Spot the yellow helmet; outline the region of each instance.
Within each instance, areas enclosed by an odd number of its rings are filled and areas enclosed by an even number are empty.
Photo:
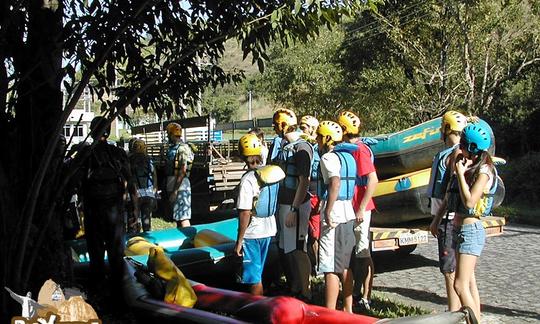
[[[322,121],[319,125],[316,131],[317,135],[321,135],[323,139],[323,144],[333,144],[334,142],[338,142],[342,140],[343,132],[342,128],[338,123],[331,121]]]
[[[168,136],[182,136],[182,128],[178,123],[172,122],[168,124],[166,128]]]
[[[297,119],[296,115],[292,110],[284,108],[281,108],[276,111],[273,116],[273,122],[274,126],[277,126],[277,130],[280,132],[284,131],[287,126],[292,126],[297,125]]]
[[[261,155],[261,144],[258,138],[255,134],[247,134],[243,136],[242,136],[239,141],[239,154],[244,157]]]
[[[305,115],[301,118],[300,123],[300,125],[304,124],[314,128],[317,128],[319,125],[319,121],[314,117],[310,115]]]
[[[352,112],[348,111],[342,111],[338,116],[337,122],[341,127],[343,130],[344,135],[349,134],[354,135],[358,135],[360,132],[361,123],[360,119],[357,115]]]
[[[131,146],[133,154],[134,153],[142,153],[142,154],[146,153],[146,145],[144,141],[140,139],[135,139],[132,144]]]
[[[451,131],[460,132],[467,126],[467,119],[465,115],[456,111],[448,111],[443,115],[441,127],[444,134],[446,134]]]

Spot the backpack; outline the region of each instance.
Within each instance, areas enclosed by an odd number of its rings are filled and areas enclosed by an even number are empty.
[[[121,171],[121,162],[118,157],[114,158],[111,148],[108,144],[97,144],[100,145],[106,145],[103,149],[97,150],[97,146],[91,149],[91,150],[87,172],[85,190],[85,196],[96,199],[117,199],[121,198],[125,190],[125,179]]]
[[[132,155],[130,159],[130,164],[133,176],[134,176],[136,184],[138,189],[145,189],[153,187],[153,172],[154,168],[151,159],[146,156],[138,154],[140,155]]]

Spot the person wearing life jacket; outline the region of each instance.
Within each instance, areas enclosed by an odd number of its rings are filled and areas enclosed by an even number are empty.
[[[316,140],[316,132],[319,122],[316,118],[310,115],[304,115],[300,120],[299,127],[303,133],[301,137],[313,146],[313,158],[311,168],[310,182],[309,189],[311,209],[309,220],[308,234],[307,251],[309,257],[312,265],[312,274],[315,275],[318,262],[318,242],[320,235],[320,215],[319,210],[320,200],[317,194],[318,170],[320,159],[318,151],[318,146]]]
[[[441,138],[445,144],[445,148],[434,156],[431,169],[430,178],[427,191],[427,195],[430,199],[431,211],[433,218],[430,228],[431,233],[438,239],[439,263],[440,271],[444,276],[447,295],[448,311],[457,311],[462,307],[458,296],[454,289],[455,268],[456,268],[455,250],[453,248],[453,224],[454,212],[449,213],[441,209],[448,185],[450,177],[450,164],[454,159],[460,142],[462,130],[467,126],[467,120],[466,116],[456,111],[448,111],[443,115],[441,123]],[[435,216],[439,214],[445,215],[441,220]]]
[[[241,177],[237,202],[237,208],[239,212],[239,222],[237,238],[234,250],[237,255],[243,257],[241,282],[250,286],[250,292],[255,295],[263,295],[262,275],[271,239],[277,232],[275,216],[277,205],[279,182],[286,176],[280,167],[272,165],[262,167],[261,143],[255,134],[245,134],[239,141],[239,153],[249,170]]]
[[[166,166],[166,194],[169,204],[168,212],[172,212],[172,219],[177,222],[177,227],[186,227],[190,226],[191,212],[191,186],[189,176],[192,164],[194,159],[194,155],[189,145],[182,141],[182,128],[178,123],[171,122],[166,127],[169,143],[169,147],[167,151]]]
[[[153,161],[148,155],[146,149],[146,144],[142,139],[137,139],[131,142],[129,160],[133,178],[134,178],[133,182],[137,189],[139,197],[139,204],[140,216],[135,219],[136,223],[142,222],[142,230],[146,232],[151,230],[151,217],[157,206],[156,193],[157,195],[157,176]]]
[[[351,261],[351,265],[354,275],[354,298],[356,303],[365,310],[369,310],[372,290],[374,271],[374,267],[370,251],[370,226],[372,211],[375,207],[372,197],[378,182],[378,179],[374,163],[373,151],[360,139],[361,120],[357,115],[350,111],[342,111],[338,116],[337,122],[343,130],[343,141],[356,146],[354,150],[350,151],[356,163],[356,175],[354,193],[352,201],[356,221],[354,226],[355,242],[354,256]],[[335,151],[341,150],[336,147]]]
[[[296,115],[293,111],[286,109],[279,109],[273,115],[274,127],[275,132],[281,139],[277,153],[272,161],[281,167],[286,175],[279,188],[278,213],[279,244],[280,258],[291,295],[306,301],[311,300],[311,291],[309,287],[309,280],[311,269],[311,264],[307,252],[308,221],[311,209],[310,198],[308,192],[313,154],[313,147],[305,140],[300,137],[301,132],[297,131],[297,120]],[[271,151],[275,149],[274,145]]]
[[[322,121],[317,128],[317,140],[319,152],[321,156],[319,168],[320,175],[318,189],[318,195],[321,199],[321,235],[319,241],[319,257],[318,270],[324,274],[325,282],[325,306],[331,309],[336,309],[337,300],[340,290],[340,278],[343,286],[343,310],[352,314],[353,277],[350,268],[350,263],[355,243],[354,228],[355,214],[352,203],[354,192],[356,173],[356,164],[352,155],[347,152],[334,152],[335,145],[342,141],[343,134],[342,129],[338,124],[332,121]]]
[[[110,121],[100,115],[93,119],[90,125],[90,131],[94,141],[93,145],[83,147],[74,159],[74,165],[82,164],[80,174],[82,178],[81,185],[81,194],[83,202],[85,236],[90,260],[90,286],[97,293],[103,293],[102,288],[109,287],[112,294],[120,294],[115,301],[121,301],[121,286],[124,266],[123,262],[125,239],[124,213],[126,190],[127,188],[132,199],[138,207],[138,194],[131,181],[132,177],[126,152],[122,149],[107,143],[107,139],[110,133]],[[106,251],[110,272],[110,283],[105,283],[106,275],[104,257]]]
[[[480,217],[489,215],[493,202],[493,195],[497,186],[497,174],[491,156],[488,151],[491,145],[491,137],[488,129],[481,123],[469,123],[462,131],[458,154],[453,163],[453,175],[449,183],[449,187],[442,207],[437,217],[438,221],[443,218],[446,209],[450,212],[454,212],[455,216],[453,221],[454,231],[454,247],[456,251],[456,266],[454,287],[462,306],[469,306],[474,312],[476,317],[480,322],[480,299],[475,278],[475,269],[477,260],[481,253],[485,244],[486,234]]]

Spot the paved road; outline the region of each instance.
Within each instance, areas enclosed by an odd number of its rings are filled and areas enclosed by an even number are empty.
[[[540,227],[534,227],[514,224],[506,226],[503,235],[489,238],[478,264],[476,273],[481,299],[483,316],[482,323],[540,323]],[[438,269],[437,247],[436,240],[432,239],[429,243],[418,247],[411,255],[401,258],[394,255],[376,255],[374,287],[375,291],[387,295],[390,299],[399,301],[405,304],[415,305],[438,312],[444,311],[446,307],[446,296],[443,278]]]

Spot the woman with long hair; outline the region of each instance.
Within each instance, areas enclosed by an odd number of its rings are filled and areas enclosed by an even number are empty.
[[[476,316],[480,321],[480,299],[475,278],[475,270],[476,264],[485,244],[486,234],[480,218],[490,214],[493,203],[493,194],[497,184],[497,174],[488,149],[491,145],[491,138],[487,127],[481,123],[471,123],[463,129],[460,145],[460,152],[454,163],[454,177],[450,184],[448,199],[448,210],[457,213],[454,219],[455,245],[457,256],[457,262],[454,286],[462,305],[470,307],[474,312]]]

